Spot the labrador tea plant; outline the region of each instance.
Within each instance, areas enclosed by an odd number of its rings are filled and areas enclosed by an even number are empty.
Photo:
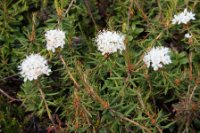
[[[194,0],[83,0],[32,0],[28,1],[22,0],[2,0],[0,3],[0,133],[24,133],[28,132],[39,133],[94,132],[105,133],[109,132],[114,133],[158,133],[194,133],[200,131],[200,89],[199,85],[200,81],[200,0]]]

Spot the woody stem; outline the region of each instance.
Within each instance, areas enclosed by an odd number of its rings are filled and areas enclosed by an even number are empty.
[[[40,84],[38,80],[36,81],[38,88],[38,89],[41,95],[42,100],[44,103],[48,116],[53,125],[55,125],[54,121],[53,120],[52,116],[50,112],[50,110],[46,101],[44,92],[43,92]]]

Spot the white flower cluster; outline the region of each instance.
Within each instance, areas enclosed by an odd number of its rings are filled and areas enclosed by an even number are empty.
[[[191,20],[195,20],[195,17],[194,16],[196,15],[191,12],[187,11],[187,9],[184,9],[184,11],[176,15],[174,15],[174,17],[172,21],[172,24],[177,24],[175,23],[180,24],[182,24],[180,23],[186,24]]]
[[[125,43],[124,45],[125,36],[121,33],[114,31],[102,30],[104,31],[100,32],[99,33],[95,39],[98,49],[98,50],[102,52],[102,55],[106,54],[110,54],[118,51],[119,49],[120,53],[124,50],[125,50]]]
[[[47,50],[52,50],[50,51],[55,52],[55,49],[59,47],[63,48],[65,43],[65,32],[64,32],[60,30],[50,30],[45,33],[45,37],[47,42],[46,47],[47,45]]]
[[[165,47],[154,47],[147,53],[146,54],[143,59],[144,62],[147,66],[148,67],[152,66],[155,71],[159,70],[158,69],[158,68],[162,68],[164,66],[162,65],[170,64],[171,62],[171,60],[169,54],[169,49]]]
[[[191,39],[190,38],[193,36],[191,34],[187,33],[185,34],[185,38]]]
[[[31,55],[26,57],[26,58],[21,64],[19,67],[20,71],[21,70],[20,74],[21,74],[23,78],[24,76],[24,81],[30,80],[31,81],[37,79],[40,75],[44,74],[49,75],[49,72],[51,72],[51,69],[48,68],[47,60],[45,58],[38,54],[31,54]]]

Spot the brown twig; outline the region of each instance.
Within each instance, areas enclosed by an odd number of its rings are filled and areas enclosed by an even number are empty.
[[[0,88],[0,92],[9,99],[12,101],[10,102],[17,101],[22,101],[19,99],[14,98],[9,95],[4,91]]]
[[[32,30],[28,37],[28,38],[31,43],[34,43],[36,37],[36,33],[35,29],[36,31],[35,27],[36,23],[36,19],[37,13],[33,13],[32,16]]]
[[[62,63],[65,67],[70,79],[73,81],[74,85],[74,94],[73,107],[75,111],[74,113],[75,119],[75,123],[74,127],[75,127],[77,133],[77,129],[79,128],[79,114],[81,109],[80,106],[81,105],[80,101],[80,97],[78,95],[78,91],[80,87],[80,86],[73,75],[72,74],[69,67],[68,66],[64,59],[62,55],[59,54],[59,59],[60,59]]]
[[[94,90],[93,88],[88,82],[86,74],[83,73],[81,77],[81,78],[83,82],[84,87],[88,93],[89,95],[93,97],[93,99],[95,99],[100,103],[101,103],[102,106],[106,109],[110,108],[109,107],[109,103],[108,102],[103,100]]]
[[[129,53],[130,53],[128,47],[128,43],[129,42],[125,41],[125,53],[124,54],[125,62],[127,69],[127,75],[131,75],[131,73],[133,70],[134,66],[131,62],[130,56]]]
[[[74,97],[73,102],[74,114],[75,120],[74,118],[75,123],[74,126],[76,130],[77,131],[79,127],[79,124],[82,124],[82,122],[87,122],[88,125],[92,125],[91,124],[87,115],[87,111],[88,112],[86,108],[81,102],[81,97],[79,97],[78,92],[78,90],[76,89],[74,89]],[[81,119],[80,120],[79,122],[79,118],[81,118],[85,119],[81,121]]]
[[[144,20],[146,21],[149,26],[150,24],[148,18],[146,14],[141,7],[138,1],[139,0],[134,0],[134,2],[136,6],[136,8],[137,8],[139,12],[141,12],[142,15]]]
[[[73,4],[74,2],[75,4],[75,0],[71,0],[71,1],[63,16],[65,17],[71,8]]]
[[[111,112],[115,114],[117,114],[115,115],[121,118],[121,119],[129,122],[133,124],[134,125],[135,125],[149,133],[152,133],[149,129],[144,126],[139,124],[139,123],[124,116],[122,115],[124,114],[119,113],[112,109],[110,109]]]
[[[44,92],[43,92],[40,84],[38,80],[34,81],[36,82],[38,89],[41,95],[42,100],[44,103],[48,116],[53,125],[55,125],[55,122],[54,124],[53,118],[50,112],[50,110],[46,101]]]
[[[192,100],[192,96],[193,98],[194,93],[198,86],[198,84],[195,84],[194,88],[193,89],[189,99],[191,103]]]
[[[192,52],[190,52],[189,55],[189,80],[191,81],[193,79],[192,70],[193,72],[192,65]]]
[[[125,60],[127,67],[127,75],[130,75],[133,69],[133,63],[132,65],[128,50],[128,40],[125,40]],[[133,0],[130,0],[130,5],[128,9],[128,11],[127,15],[128,13],[127,17],[128,15],[127,20],[127,25],[126,30],[128,30],[130,26],[129,23],[130,23],[131,15],[132,8],[133,4]]]
[[[79,126],[79,117],[78,119],[79,115],[79,112],[80,108],[79,110],[80,106],[79,108],[80,103],[80,99],[77,93],[77,91],[75,88],[74,93],[74,97],[73,106],[75,110],[75,129],[77,130]]]
[[[70,79],[72,80],[74,84],[76,89],[79,89],[80,87],[78,83],[75,79],[70,70],[64,59],[62,55],[59,55],[59,59],[61,60],[63,65],[65,66],[66,70],[69,75]]]
[[[13,75],[5,77],[1,79],[0,80],[2,80],[2,81],[7,79],[20,75],[18,74],[13,74]]]
[[[78,91],[80,87],[80,86],[73,75],[72,74],[69,67],[68,66],[64,59],[62,55],[59,55],[59,58],[64,66],[65,66],[67,72],[70,78],[73,82],[75,87],[74,90],[74,96],[73,105],[75,112],[74,114],[75,118],[75,125],[74,125],[76,130],[76,132],[79,126],[79,115],[81,111],[82,110],[80,105],[82,105],[82,107],[84,107],[83,109],[84,113],[86,109],[85,108],[81,103],[80,102],[80,97],[78,95]],[[88,118],[87,121],[88,122],[89,122]],[[87,116],[86,117],[87,119]]]
[[[78,63],[79,65],[76,65],[77,69],[78,73],[79,71],[80,78],[86,91],[92,98],[96,100],[102,105],[104,109],[108,109],[109,107],[109,103],[108,102],[103,100],[94,90],[94,89],[90,84],[87,78],[87,75],[82,71],[80,67],[79,67],[80,63]]]
[[[151,124],[155,125],[155,126],[158,130],[160,133],[163,133],[162,129],[156,124],[156,120],[153,118],[154,116],[150,114],[145,105],[140,93],[138,92],[137,91],[138,99],[141,105],[143,110],[144,110],[146,114],[149,118],[151,120]],[[150,84],[150,86],[151,86],[151,85]]]
[[[151,41],[149,45],[149,49],[154,45],[156,41],[162,37],[163,33],[164,32],[160,32],[156,37],[156,38]]]

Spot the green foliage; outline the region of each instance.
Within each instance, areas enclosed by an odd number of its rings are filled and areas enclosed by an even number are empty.
[[[13,131],[18,132],[57,132],[98,132],[102,133],[109,132],[117,133],[130,132],[196,132],[200,130],[199,121],[199,114],[200,104],[199,100],[200,64],[200,39],[199,35],[200,19],[200,2],[196,0],[110,0],[77,0],[70,6],[71,0],[2,0],[0,3],[0,89],[19,100],[9,102],[9,97],[0,92],[0,131],[8,133]],[[48,59],[48,63],[52,71],[50,76],[42,76],[36,81],[31,81],[23,82],[22,78],[19,74],[18,66],[26,56],[32,53],[39,53]],[[98,31],[103,29],[107,29],[121,31],[126,37],[126,49],[122,54],[116,53],[112,54],[107,57],[99,52],[95,44],[94,39]],[[172,49],[170,54],[172,63],[155,72],[152,68],[148,69],[143,62],[144,53],[154,46],[164,46]],[[59,49],[54,53],[46,51],[46,43],[44,35],[47,30],[60,28],[64,31],[66,36],[64,49]],[[173,15],[184,10],[185,7],[191,10],[196,14],[196,19],[187,25],[172,25],[171,22]],[[188,39],[184,38],[185,33],[192,33],[192,38]],[[44,99],[41,90],[44,94]]]
[[[18,132],[22,132],[22,126],[20,124],[19,120],[21,120],[23,115],[24,115],[24,113],[22,109],[22,108],[16,106],[18,105],[11,105],[5,102],[3,98],[1,96],[0,98],[0,106],[1,104],[0,113],[0,130],[1,132],[12,133],[13,131]]]

